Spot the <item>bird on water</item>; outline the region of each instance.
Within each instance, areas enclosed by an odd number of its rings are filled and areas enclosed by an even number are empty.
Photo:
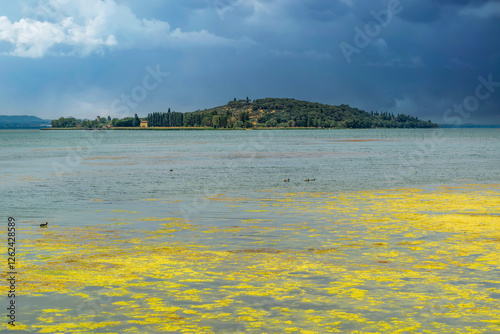
[[[47,227],[48,226],[48,222],[47,222],[40,224],[40,227]]]

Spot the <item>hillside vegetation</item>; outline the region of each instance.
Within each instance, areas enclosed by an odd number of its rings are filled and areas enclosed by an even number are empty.
[[[150,113],[142,120],[147,120],[147,128],[158,127],[165,127],[180,128],[184,127],[226,129],[257,128],[433,128],[439,126],[431,121],[424,121],[412,116],[401,114],[396,115],[386,112],[368,112],[345,105],[335,106],[286,98],[273,98],[259,99],[252,101],[248,99],[230,101],[226,105],[213,108],[184,113],[172,111]],[[81,120],[73,118],[62,118],[52,121],[52,127],[57,128],[79,127],[83,128],[122,127],[132,128],[140,126],[141,120],[136,116],[122,119],[101,118],[97,120]]]
[[[424,121],[412,116],[401,114],[396,115],[386,112],[368,112],[345,105],[335,106],[286,98],[268,98],[251,101],[245,100],[232,101],[224,106],[183,114],[182,126],[211,126],[223,128],[242,127],[291,127],[336,128],[431,128],[438,125],[429,121]]]

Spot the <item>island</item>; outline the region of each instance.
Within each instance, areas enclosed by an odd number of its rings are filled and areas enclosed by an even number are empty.
[[[62,117],[57,120],[52,120],[51,124],[53,129],[140,129],[148,130],[159,129],[292,129],[357,129],[380,128],[437,128],[438,124],[428,121],[423,121],[414,116],[375,111],[367,112],[344,104],[336,106],[287,98],[270,98],[251,100],[247,97],[244,101],[235,99],[222,106],[190,112],[182,112],[170,111],[149,113],[147,117],[139,118],[137,114],[133,117],[127,117],[122,119],[98,116],[95,120],[83,120],[72,117],[66,118]]]

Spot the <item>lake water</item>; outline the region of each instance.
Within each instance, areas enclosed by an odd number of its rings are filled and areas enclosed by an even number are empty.
[[[2,211],[28,219],[60,219],[78,213],[94,212],[96,204],[91,199],[102,199],[114,207],[131,208],[145,199],[176,199],[192,204],[193,199],[225,193],[248,196],[256,191],[280,189],[286,191],[335,192],[391,188],[405,186],[432,186],[465,182],[483,183],[496,182],[500,179],[499,154],[500,129],[446,129],[442,130],[382,130],[286,131],[0,131],[0,143]],[[78,222],[65,220],[64,224],[86,224],[85,220]],[[315,183],[303,183],[306,178],[316,178]],[[290,183],[282,182],[290,177]]]
[[[0,131],[0,207],[5,223],[9,216],[16,218],[19,279],[18,327],[27,332],[172,332],[226,333],[244,332],[309,333],[326,332],[464,332],[491,333],[500,332],[497,307],[500,297],[499,266],[500,222],[499,217],[500,129],[438,129],[418,130],[372,130],[192,131]],[[44,221],[50,222],[47,229],[37,227]],[[9,303],[4,293],[0,302]]]

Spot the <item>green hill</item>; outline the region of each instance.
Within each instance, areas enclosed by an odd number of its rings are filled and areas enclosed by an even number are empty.
[[[0,129],[34,129],[46,127],[50,125],[50,120],[46,120],[39,118],[35,116],[24,116],[26,115],[12,116],[0,115]]]
[[[252,101],[248,99],[230,101],[226,105],[213,108],[182,113],[173,111],[151,113],[147,115],[147,122],[148,128],[170,127],[181,128],[207,128],[230,129],[253,128],[434,128],[439,126],[429,121],[424,121],[412,116],[401,114],[396,115],[386,112],[368,112],[345,105],[335,106],[286,98],[266,98]],[[52,121],[52,128],[100,128],[104,127],[123,128],[136,128],[140,126],[141,121],[137,116],[111,120],[102,117],[99,121],[82,120],[73,118],[62,118]]]
[[[210,126],[222,128],[241,127],[284,127],[343,128],[433,128],[439,126],[431,121],[424,121],[412,116],[401,114],[396,115],[386,112],[368,112],[345,105],[335,106],[286,98],[265,98],[267,99],[229,101],[226,105],[217,107],[183,114],[182,121],[182,126]]]

